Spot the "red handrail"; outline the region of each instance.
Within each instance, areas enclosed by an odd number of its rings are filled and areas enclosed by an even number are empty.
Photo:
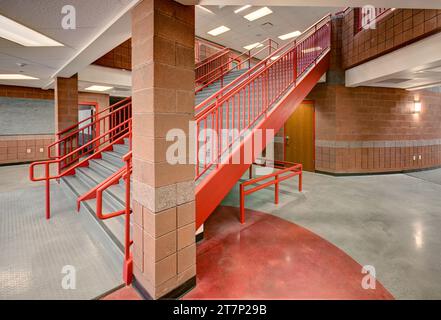
[[[319,25],[324,21],[330,19],[331,14],[326,15],[317,22],[309,27],[295,40],[286,44],[261,61],[256,65],[214,94],[198,104],[195,108],[195,112],[198,118],[203,114],[198,114],[201,110],[208,111],[215,106],[215,100],[222,96],[226,92],[231,89],[237,84],[241,82],[257,71],[261,68],[265,68],[269,62],[279,55],[284,52],[303,38],[305,37]]]
[[[230,59],[229,61],[206,74],[203,81],[199,79],[196,80],[196,84],[202,82],[204,83],[195,90],[195,93],[197,93],[213,83],[221,79],[222,81],[224,76],[235,69],[240,69],[239,67],[248,62],[248,70],[251,66],[251,60],[256,57],[262,52],[269,49],[269,56],[273,50],[277,50],[279,44],[271,39],[267,39],[261,42],[263,43],[268,42],[269,44],[264,46],[264,47],[255,53],[251,55],[252,50],[256,49],[261,47],[253,48],[235,57]],[[236,65],[230,67],[232,61],[240,61],[242,58],[242,56],[248,57]],[[223,80],[221,84],[221,89],[223,86]],[[273,43],[275,43],[276,47],[273,47]]]
[[[56,133],[56,134],[58,138],[62,135],[69,131],[74,130],[72,129],[78,128],[79,125],[87,121],[91,120],[104,112],[112,109],[127,102],[131,101],[131,97],[129,97],[122,100],[121,100],[110,106],[87,118],[86,118],[79,122]]]
[[[131,127],[131,118],[119,124],[108,131],[88,142],[84,145],[62,157],[56,159],[36,162],[32,163],[29,168],[29,176],[31,181],[46,181],[46,218],[50,219],[50,180],[59,179],[64,176],[74,174],[76,168],[79,167],[86,166],[89,160],[100,156],[101,152],[108,150],[111,150],[114,144],[119,143],[125,138],[131,136],[129,131]],[[58,165],[71,156],[76,162],[76,164],[55,175],[50,176],[50,165],[54,164]],[[45,172],[43,177],[35,178],[35,173],[34,171],[36,166],[44,166]],[[81,155],[87,154],[90,153],[90,155],[80,160]],[[121,134],[118,138],[114,139],[116,133]],[[87,152],[79,152],[85,149],[87,149]]]
[[[214,165],[218,166],[226,152],[230,152],[230,148],[246,131],[252,129],[259,121],[263,121],[268,115],[272,107],[291,87],[295,87],[312,68],[330,49],[330,38],[331,32],[330,15],[327,15],[312,27],[308,28],[302,36],[278,50],[269,57],[261,62],[262,68],[250,70],[239,83],[233,83],[234,87],[227,91],[227,86],[214,96],[215,100],[196,116],[196,132],[197,136],[196,149],[196,179],[198,179]],[[224,129],[229,133],[225,138]],[[214,131],[213,138],[210,131]]]
[[[247,181],[240,184],[240,220],[242,224],[245,223],[245,196],[253,193],[272,185],[275,185],[275,198],[274,203],[277,204],[279,203],[279,184],[283,181],[295,176],[299,176],[298,188],[299,192],[302,192],[302,164],[298,164],[290,162],[282,161],[275,161],[271,163],[271,167],[279,170],[276,172],[256,178],[252,179],[252,164],[250,167],[250,180]],[[269,181],[249,189],[245,188],[249,186],[265,180],[271,180]],[[265,164],[256,164],[262,166],[268,166]]]
[[[217,44],[205,39],[196,37],[195,40],[195,59],[196,67],[211,57],[207,57],[201,60],[200,57],[200,49],[201,45],[208,47],[214,48],[216,50],[215,54],[216,53],[224,49],[225,49],[225,47],[221,45]]]
[[[125,235],[124,258],[123,278],[127,286],[132,282],[133,264],[133,259],[130,251],[130,247],[133,243],[130,234],[130,217],[131,213],[130,198],[130,179],[132,171],[132,150],[122,157],[126,164],[118,171],[101,183],[96,190],[96,214],[98,218],[103,220],[112,218],[118,216],[125,215]],[[117,183],[122,177],[125,181],[125,208],[121,210],[104,214],[102,209],[103,193],[107,188]]]
[[[229,56],[230,54],[230,48],[226,48],[214,54],[195,67],[195,83],[201,82],[205,82],[205,77],[220,66],[224,64],[225,62],[230,60]]]
[[[95,120],[69,133],[60,139],[52,143],[48,147],[48,156],[50,159],[54,159],[62,157],[74,150],[79,150],[78,147],[83,144],[93,139],[100,134],[100,131],[108,131],[114,123],[125,121],[131,117],[131,102],[127,102],[127,103],[112,111],[100,117],[95,118]],[[75,159],[66,159],[65,163],[61,161],[58,169],[59,171],[71,165],[75,162]],[[50,151],[55,147],[57,154],[55,157]],[[118,133],[117,131],[114,136],[117,137]],[[90,151],[82,149],[87,153]]]

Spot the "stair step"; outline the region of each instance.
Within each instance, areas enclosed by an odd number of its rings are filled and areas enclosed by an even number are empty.
[[[122,155],[113,151],[107,151],[101,153],[102,159],[103,159],[113,164],[118,167],[118,169],[124,166],[125,164],[125,163],[122,159]]]
[[[123,156],[127,153],[129,152],[129,145],[128,143],[126,144],[114,144],[113,146],[113,150],[114,152],[119,154],[119,155]]]
[[[87,210],[87,214],[92,214],[94,217],[103,228],[110,237],[120,249],[120,250],[124,251],[125,222],[124,216],[120,216],[109,219],[102,220],[97,217],[95,213],[96,203],[96,199],[91,199],[81,204],[81,210]],[[102,209],[104,214],[107,213],[112,212],[115,210],[107,205],[107,203],[103,203]]]

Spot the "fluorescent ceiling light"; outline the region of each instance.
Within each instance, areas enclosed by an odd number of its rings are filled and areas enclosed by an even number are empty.
[[[278,38],[282,40],[286,40],[292,38],[297,37],[302,34],[301,33],[300,31],[296,31],[289,33],[279,36]]]
[[[216,36],[221,34],[230,30],[231,29],[225,26],[221,26],[219,27],[207,32],[209,34],[213,36]]]
[[[42,34],[33,30],[10,19],[0,15],[0,37],[17,43],[24,46],[33,47],[43,47],[62,46],[64,45]]]
[[[39,78],[34,77],[25,75],[23,74],[0,74],[0,80],[38,80]]]
[[[258,42],[256,43],[254,43],[243,47],[247,50],[250,50],[256,48],[262,47],[263,45],[262,43]]]
[[[214,12],[200,5],[196,5],[196,7],[208,13],[213,14],[214,14]]]
[[[275,60],[279,58],[281,56],[279,55],[274,55],[276,56],[272,56],[271,59],[272,60],[274,61]]]
[[[85,90],[94,91],[109,91],[107,90],[113,89],[113,87],[105,86],[96,85],[92,85],[92,86],[85,88]]]
[[[243,6],[233,12],[236,14],[247,9],[251,7],[251,5],[247,5]]]
[[[264,16],[271,14],[272,12],[268,7],[264,7],[262,8],[250,13],[250,14],[244,16],[244,18],[250,21],[253,21],[258,19]]]

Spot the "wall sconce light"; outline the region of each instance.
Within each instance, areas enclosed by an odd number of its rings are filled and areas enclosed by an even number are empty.
[[[414,113],[421,113],[422,106],[421,101],[414,101]]]

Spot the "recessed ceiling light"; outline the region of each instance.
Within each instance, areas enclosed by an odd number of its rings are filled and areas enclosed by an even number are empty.
[[[279,36],[278,38],[282,40],[286,40],[292,38],[297,37],[302,34],[301,33],[300,31],[296,31],[289,33]]]
[[[95,85],[91,85],[93,86],[90,86],[86,88],[85,89],[85,90],[94,91],[107,91],[111,89],[113,89],[113,87],[105,86]]]
[[[64,45],[42,34],[29,28],[10,19],[0,15],[0,37],[15,42],[24,46],[35,47],[43,47],[62,46]]]
[[[236,14],[247,9],[251,7],[251,5],[247,5],[243,6],[233,12]]]
[[[272,12],[268,7],[264,7],[260,9],[259,9],[244,16],[244,18],[250,21],[253,21],[258,19],[264,16],[271,14]]]
[[[197,8],[201,9],[201,10],[211,14],[214,14],[214,12],[200,5],[196,5]]]
[[[225,26],[221,26],[219,27],[207,32],[209,34],[213,36],[216,36],[226,32],[230,30],[231,29]]]
[[[25,75],[23,74],[0,74],[0,80],[38,80],[39,78],[34,77]]]
[[[258,48],[263,46],[263,44],[259,42],[255,43],[242,47],[245,48],[247,50],[252,50],[250,49]]]

